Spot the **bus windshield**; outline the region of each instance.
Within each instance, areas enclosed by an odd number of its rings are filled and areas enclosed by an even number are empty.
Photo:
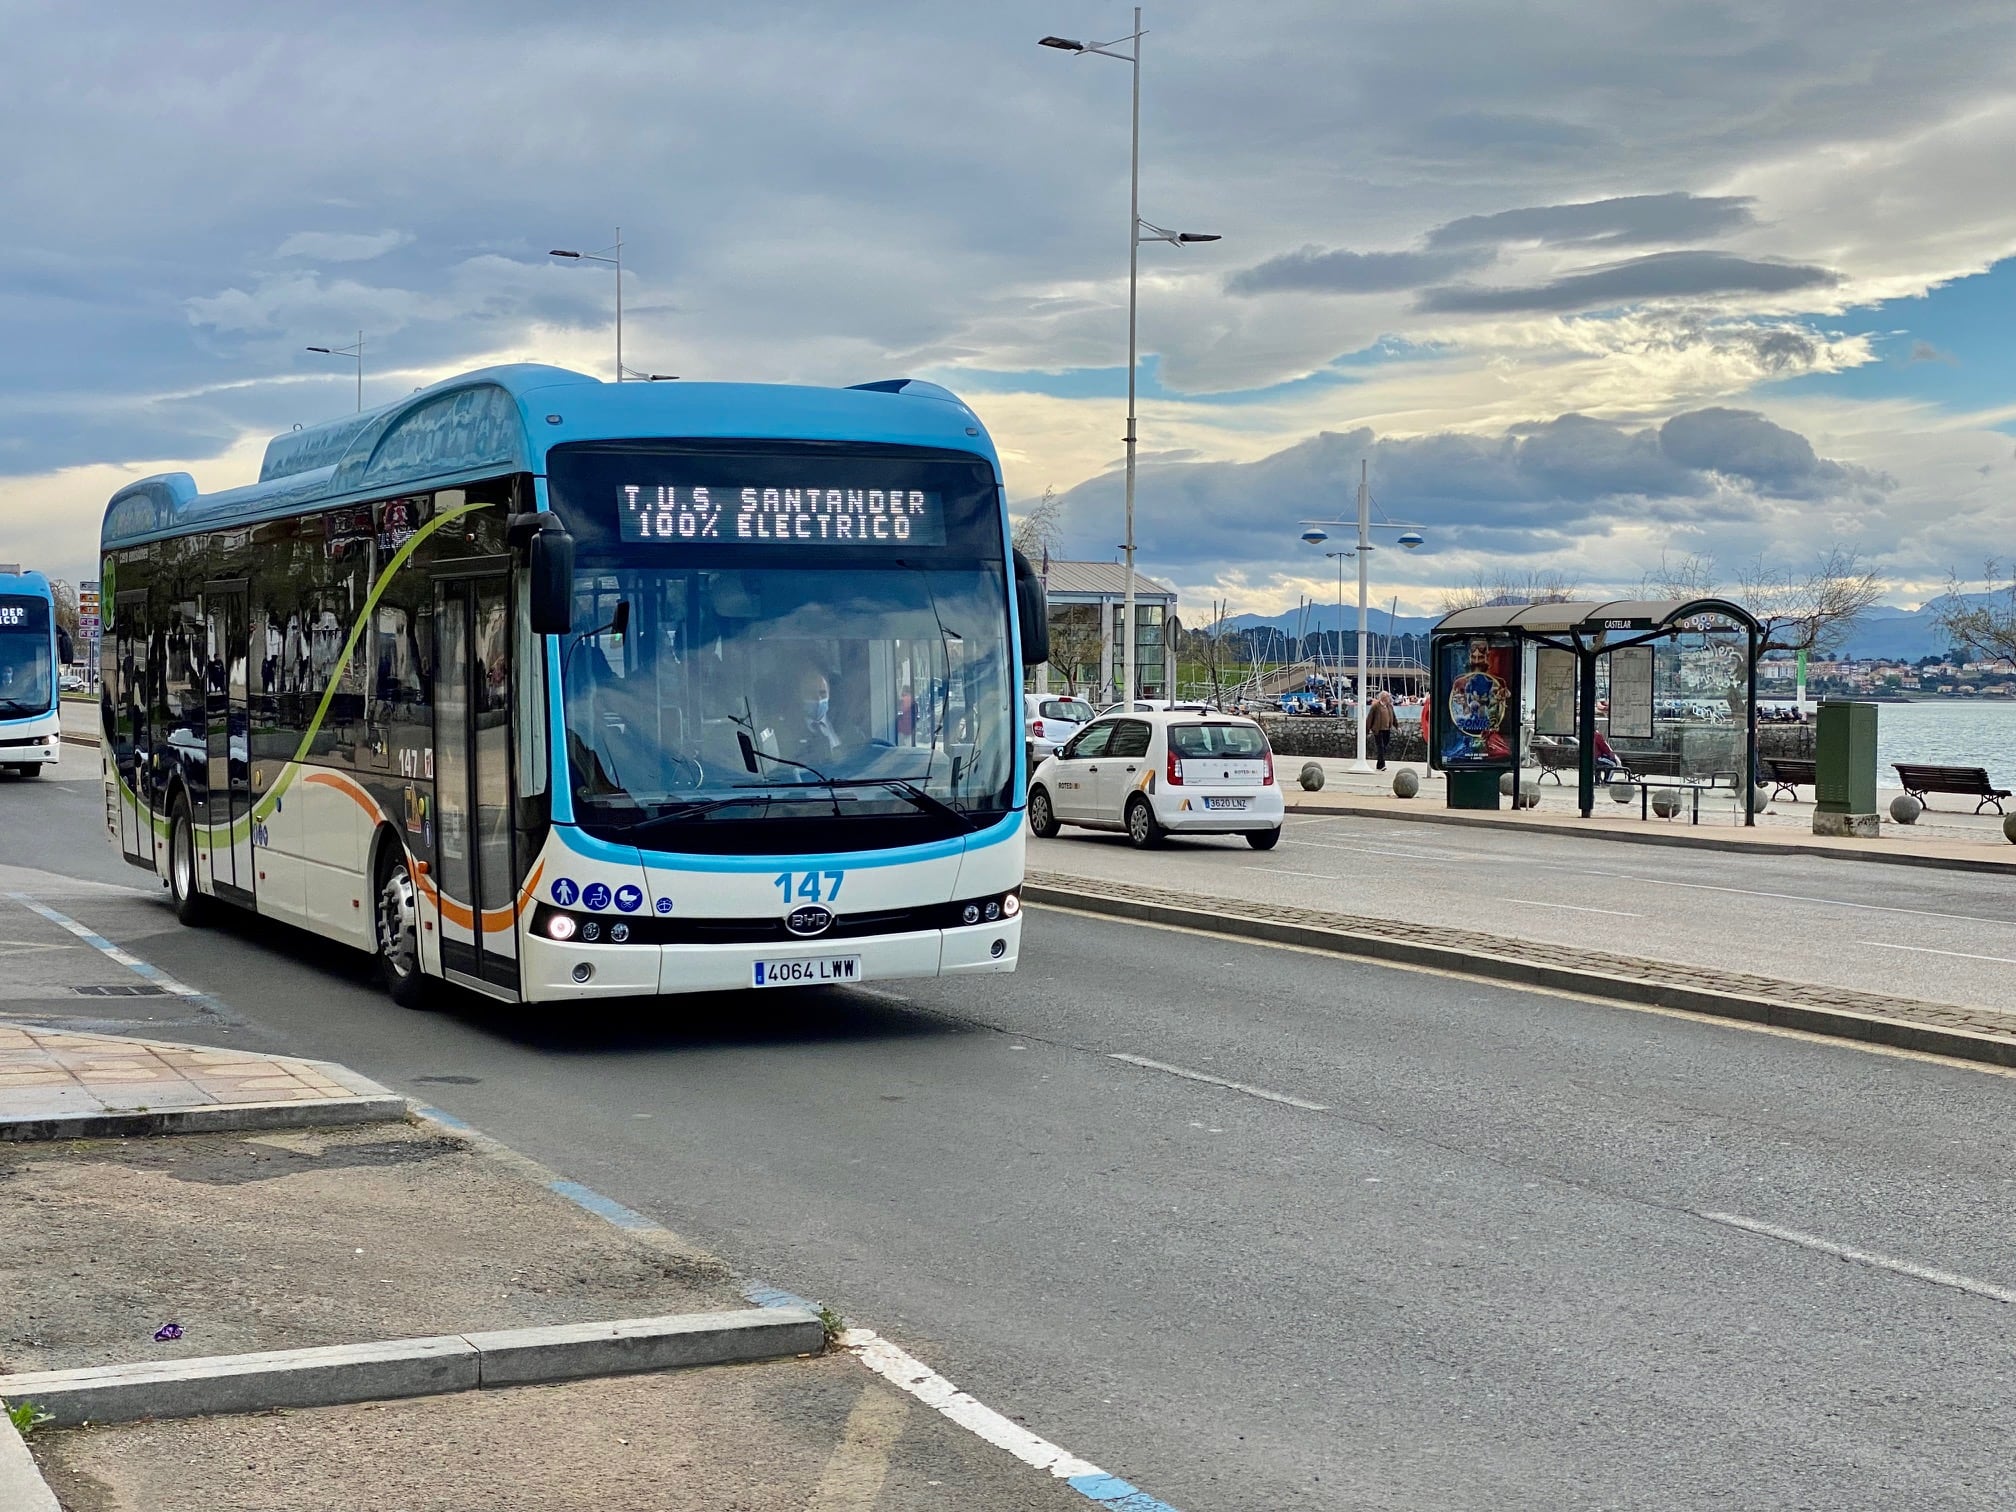
[[[1009,812],[1019,723],[1015,716],[998,493],[984,464],[819,458],[813,481],[843,486],[786,489],[781,478],[808,465],[774,457],[646,457],[602,451],[550,462],[554,503],[577,536],[574,633],[561,640],[566,773],[577,821],[592,832],[659,851],[758,854],[879,848],[969,833]]]
[[[30,595],[0,594],[0,719],[45,714],[54,703],[54,675],[48,601]]]

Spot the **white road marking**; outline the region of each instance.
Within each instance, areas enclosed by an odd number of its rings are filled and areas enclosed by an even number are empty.
[[[1529,906],[1558,909],[1619,917],[1639,918],[1644,916],[1638,913],[1567,904],[1507,897],[1500,901]]]
[[[1571,988],[1538,986],[1503,980],[1490,980],[1491,989],[1548,999],[1571,1001],[1761,1035],[1797,1040],[1817,1047],[1920,1062],[1953,1070],[2016,1080],[2016,1068],[1818,1033],[1811,1031],[1707,1015],[1690,1010],[1668,1008]],[[1481,980],[1476,972],[1407,962],[1343,956],[1329,948],[1242,937],[1235,942],[1246,947],[1303,954],[1337,964],[1347,961],[1374,970],[1424,975],[1475,986]],[[1121,924],[1127,927],[1183,934],[1220,945],[1228,942],[1224,934],[1195,926],[1129,918],[1062,905],[1031,903],[1027,907],[1078,918],[1092,924]]]
[[[858,995],[901,1005],[909,1005],[912,999],[890,991],[859,985],[850,985],[846,989]]]
[[[1242,870],[1265,872],[1301,878],[1334,882],[1349,880],[1337,874],[1316,874],[1273,867],[1249,865]]]
[[[1697,1215],[1709,1221],[1835,1256],[1843,1260],[1890,1271],[1933,1284],[1959,1290],[2003,1303],[2016,1302],[2016,1291],[1949,1272],[1836,1243],[1811,1235],[1733,1214],[1702,1212]]]
[[[2009,964],[2016,964],[2016,958],[2004,957],[1874,941],[1857,941],[1858,945],[1887,949]]]
[[[871,1369],[950,1420],[1029,1465],[1064,1480],[1102,1474],[1097,1466],[1078,1458],[1021,1427],[977,1401],[905,1351],[868,1329],[847,1329],[839,1342]]]
[[[1139,1067],[1239,1092],[1246,1095],[1310,1111],[1328,1111],[1328,1106],[1151,1059],[1130,1054],[1114,1053],[1109,1058]]]
[[[1585,871],[1583,875],[1661,886],[1791,901],[1797,901],[1869,911],[1885,912],[1956,921],[2010,925],[2016,921],[2006,918],[1959,914],[1884,905],[1877,905],[1822,897],[1703,884],[1598,871]]]

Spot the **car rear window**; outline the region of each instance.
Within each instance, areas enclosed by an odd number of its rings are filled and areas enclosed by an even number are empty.
[[[1266,754],[1268,748],[1264,734],[1257,726],[1234,724],[1171,725],[1169,732],[1170,747],[1182,758],[1239,757],[1258,757]]]
[[[1087,722],[1094,716],[1091,707],[1087,704],[1065,700],[1048,700],[1039,704],[1039,713],[1042,718],[1079,723]]]

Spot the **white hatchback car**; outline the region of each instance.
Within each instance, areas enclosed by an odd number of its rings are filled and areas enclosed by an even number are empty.
[[[1025,736],[1029,749],[1031,771],[1042,760],[1052,754],[1094,717],[1091,706],[1083,699],[1069,696],[1029,693],[1024,695],[1025,709]]]
[[[1224,714],[1155,710],[1101,716],[1036,769],[1028,798],[1028,819],[1034,834],[1048,839],[1064,824],[1125,833],[1137,847],[1153,846],[1170,834],[1243,834],[1255,849],[1267,850],[1278,844],[1285,808],[1265,733],[1255,721]]]

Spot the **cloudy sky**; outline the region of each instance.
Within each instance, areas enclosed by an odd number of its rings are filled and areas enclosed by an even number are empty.
[[[1428,546],[1375,559],[1375,592],[1427,611],[1442,583],[1553,570],[1591,587],[1632,585],[1664,553],[1803,562],[1835,540],[1860,547],[1908,605],[2009,546],[2016,445],[2016,247],[2016,8],[2004,0],[1487,3],[1155,0],[1144,45],[1143,216],[1224,241],[1143,249],[1140,526],[1143,567],[1180,585],[1193,617],[1214,594],[1263,612],[1334,593],[1332,569],[1297,540],[1301,518],[1347,511],[1361,460],[1381,511],[1423,526]],[[1059,491],[1073,554],[1110,558],[1118,540],[1125,357],[1127,65],[1035,47],[1045,31],[1105,41],[1130,29],[1113,0],[694,4],[353,3],[299,22],[257,3],[64,5],[0,0],[0,539],[0,557],[89,577],[103,502],[128,477],[185,468],[207,489],[250,481],[266,435],[352,407],[350,363],[302,351],[366,336],[366,405],[489,361],[535,359],[609,372],[611,273],[545,253],[626,239],[626,358],[686,378],[840,383],[927,376],[965,393],[994,431],[1017,502]]]

